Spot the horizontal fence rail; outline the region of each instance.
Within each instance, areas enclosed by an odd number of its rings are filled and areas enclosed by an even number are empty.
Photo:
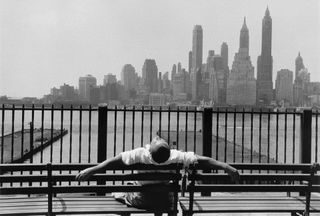
[[[17,162],[36,163],[96,163],[116,155],[123,151],[144,146],[149,143],[156,134],[167,140],[173,148],[185,151],[193,151],[199,154],[209,156],[222,161],[236,163],[301,163],[303,152],[307,157],[306,162],[319,162],[319,153],[318,134],[319,130],[318,121],[319,111],[309,111],[310,116],[305,115],[305,111],[290,110],[215,108],[210,108],[182,107],[172,108],[168,107],[130,106],[112,107],[104,106],[100,107],[82,106],[73,107],[55,106],[27,106],[1,105],[0,122],[0,163],[13,163]],[[302,149],[307,145],[310,141],[310,149]],[[306,130],[307,125],[310,129]]]

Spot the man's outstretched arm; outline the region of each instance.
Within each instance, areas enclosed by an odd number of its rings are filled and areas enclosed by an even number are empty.
[[[121,155],[120,154],[112,158],[108,159],[101,163],[97,165],[83,170],[77,174],[76,179],[76,180],[80,181],[84,181],[88,180],[90,176],[94,175],[96,173],[104,171],[109,167],[118,166],[124,165]]]
[[[198,164],[201,168],[214,169],[221,169],[225,170],[234,182],[238,183],[240,180],[240,176],[238,170],[235,168],[226,163],[218,161],[208,157],[197,155],[196,155]]]

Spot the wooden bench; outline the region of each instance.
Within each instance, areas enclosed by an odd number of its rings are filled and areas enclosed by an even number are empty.
[[[92,166],[92,164],[3,164],[0,167],[0,172],[5,174],[0,175],[0,215],[48,215],[71,214],[116,214],[129,215],[133,213],[143,214],[148,213],[162,214],[163,213],[177,214],[178,193],[180,190],[179,181],[181,177],[180,171],[183,167],[178,164],[174,164],[163,166],[142,165],[140,164],[128,167],[114,167],[104,173],[93,175],[88,182],[76,182],[75,177],[79,170]],[[139,192],[149,190],[150,186],[130,185],[125,183],[136,180],[147,181],[159,180],[172,181],[167,185],[163,185],[164,189],[174,193],[174,204],[173,208],[157,210],[147,209],[141,209],[130,207],[117,201],[112,197],[111,192]],[[147,171],[149,173],[135,173],[133,170]],[[155,170],[165,170],[170,172],[155,173]]]
[[[255,213],[267,212],[280,213],[286,212],[295,215],[300,214],[309,215],[309,212],[320,212],[320,196],[315,195],[311,197],[311,192],[316,192],[320,193],[320,176],[317,172],[319,169],[319,164],[236,164],[232,165],[241,171],[240,177],[242,181],[238,184],[232,183],[228,175],[223,172],[215,170],[209,173],[200,172],[200,168],[195,165],[188,177],[189,180],[186,191],[189,192],[189,197],[184,197],[179,200],[183,215],[191,215],[194,213]],[[198,192],[214,192],[209,196],[194,196]],[[305,192],[305,196],[300,194]]]

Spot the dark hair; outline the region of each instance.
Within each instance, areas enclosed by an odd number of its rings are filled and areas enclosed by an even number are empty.
[[[158,163],[162,163],[168,160],[170,156],[170,150],[169,146],[161,145],[160,145],[156,146],[156,147],[152,149],[151,154],[153,160]]]

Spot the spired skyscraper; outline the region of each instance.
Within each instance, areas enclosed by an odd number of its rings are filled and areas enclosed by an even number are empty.
[[[193,30],[192,47],[192,59],[191,64],[192,70],[191,74],[192,92],[192,101],[197,101],[198,99],[199,93],[199,89],[201,82],[201,70],[202,66],[203,48],[203,31],[201,26],[196,24]]]
[[[257,105],[269,105],[273,97],[273,84],[272,77],[273,63],[273,59],[271,54],[272,46],[272,19],[270,15],[269,9],[267,7],[264,17],[262,21],[262,43],[261,54],[258,58],[257,63]]]
[[[240,37],[240,45],[239,52],[235,54],[231,72],[228,79],[227,84],[227,104],[232,105],[254,105],[256,101],[256,81],[254,77],[254,68],[252,65],[249,54],[249,33],[248,29],[246,25],[246,21],[244,18],[244,22],[241,30]]]

